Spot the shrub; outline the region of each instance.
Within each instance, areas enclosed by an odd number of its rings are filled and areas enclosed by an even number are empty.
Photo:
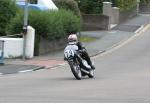
[[[5,35],[6,35],[5,30],[11,19],[12,18],[16,15],[17,9],[15,2],[11,0],[0,0],[0,36]]]
[[[116,0],[118,1],[114,3],[117,3],[115,5],[120,8],[121,11],[127,11],[132,9],[136,7],[137,3],[137,0]]]
[[[32,4],[37,4],[37,0],[30,0],[28,1]]]
[[[77,32],[80,30],[80,18],[76,16],[70,11],[63,10],[55,11],[37,11],[33,10],[35,11],[29,11],[29,25],[30,25],[36,29],[36,33],[37,35],[41,35],[42,37],[50,39],[50,40],[55,39],[61,38],[63,37],[70,32],[74,31]],[[19,13],[11,22],[8,29],[8,32],[12,34],[21,32],[23,24],[23,14],[21,13]]]
[[[69,10],[73,12],[77,15],[80,16],[80,11],[78,5],[78,3],[74,0],[53,0],[57,7],[61,9],[64,9]]]
[[[71,10],[69,14],[69,12],[61,12],[62,17],[66,18],[62,20],[62,25],[63,23],[64,30],[67,35],[73,32],[75,33],[80,31],[81,25],[81,21],[80,17],[76,16],[72,13],[71,14]]]
[[[85,14],[95,14],[103,12],[102,11],[102,1],[100,0],[75,0],[77,1],[81,12]]]
[[[6,29],[6,33],[9,34],[13,34],[20,33],[22,31],[23,27],[23,13],[22,12],[18,12],[18,13],[10,22],[7,28]]]
[[[72,13],[71,11],[61,10],[57,11],[29,11],[29,25],[31,25],[34,29],[35,27],[36,36],[35,53],[36,54],[38,54],[38,50],[40,38],[41,36],[47,39],[52,40],[60,40],[58,39],[63,38],[70,32],[78,32],[80,29],[80,18]],[[20,33],[22,31],[23,23],[23,15],[24,14],[20,13],[12,20],[8,28],[8,32],[12,34],[16,33]]]
[[[149,4],[150,2],[150,0],[141,0],[139,1],[143,4]]]
[[[113,6],[119,7],[121,11],[125,11],[133,9],[136,5],[136,0],[75,0],[77,1],[81,12],[85,14],[98,14],[102,13],[103,3],[104,2],[112,2]]]

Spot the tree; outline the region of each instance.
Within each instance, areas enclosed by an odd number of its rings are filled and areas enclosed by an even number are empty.
[[[28,1],[32,4],[37,4],[37,0],[30,0]]]
[[[145,4],[150,3],[150,0],[140,0],[141,3]]]
[[[15,3],[15,1],[9,0],[0,0],[0,36],[6,35],[6,34],[5,30],[11,19],[12,18],[16,15],[17,7]]]
[[[102,0],[75,0],[78,2],[79,6],[80,9],[82,13],[87,14],[95,14],[103,12],[102,11]]]

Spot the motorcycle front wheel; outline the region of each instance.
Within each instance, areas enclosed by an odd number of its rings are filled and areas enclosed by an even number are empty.
[[[89,71],[89,76],[88,74],[89,78],[94,78],[94,70],[93,69]]]
[[[69,64],[72,72],[75,77],[77,80],[81,80],[82,76],[81,70],[79,65],[75,62],[70,62]]]

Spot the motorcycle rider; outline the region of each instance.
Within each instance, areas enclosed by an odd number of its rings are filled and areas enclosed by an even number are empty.
[[[93,65],[89,56],[86,49],[85,48],[82,44],[83,43],[79,42],[76,34],[70,34],[68,37],[68,45],[70,45],[74,44],[78,46],[78,49],[81,53],[81,55],[87,62],[91,67],[93,69],[95,69],[94,65]],[[65,61],[65,58],[64,59]]]

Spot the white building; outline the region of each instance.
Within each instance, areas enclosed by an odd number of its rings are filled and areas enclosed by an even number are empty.
[[[49,8],[50,9],[58,9],[55,4],[54,4],[52,0],[38,0],[38,4],[43,5]]]
[[[54,9],[57,10],[58,9],[52,0],[37,0],[37,5],[42,5],[50,9]],[[25,3],[25,0],[16,0],[17,3]]]

